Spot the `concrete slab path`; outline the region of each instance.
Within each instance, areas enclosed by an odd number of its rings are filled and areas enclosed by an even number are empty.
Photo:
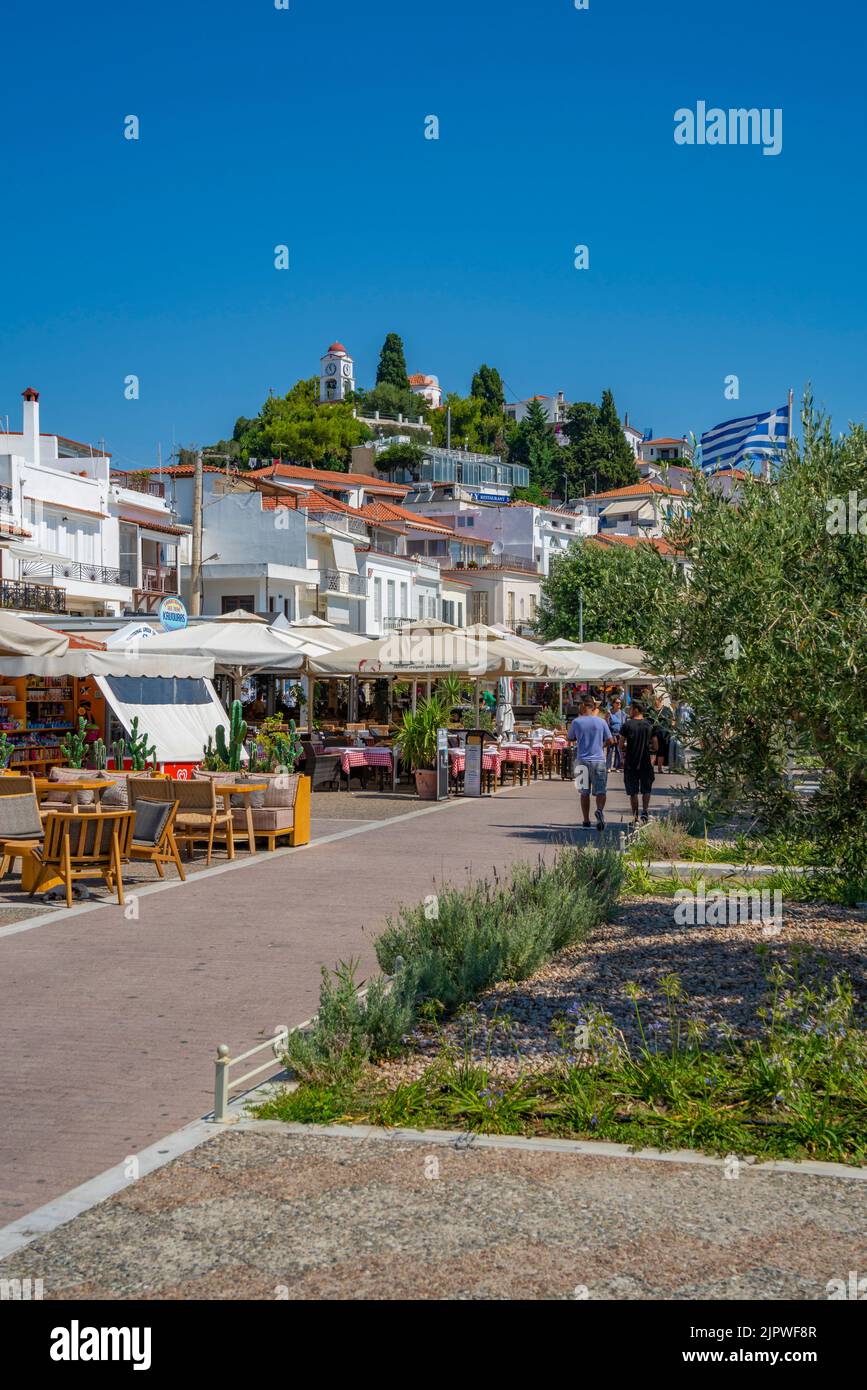
[[[443,881],[462,882],[585,837],[596,844],[598,834],[577,829],[578,803],[572,783],[543,781],[478,800],[460,799],[430,810],[408,801],[391,820],[328,818],[327,796],[317,797],[316,843],[304,849],[258,855],[137,896],[137,918],[112,905],[64,908],[0,928],[0,967],[3,983],[0,1041],[4,1062],[3,1123],[0,1133],[0,1224],[13,1221],[211,1109],[214,1047],[222,1041],[238,1052],[285,1023],[298,1024],[316,1010],[321,967],[358,957],[362,976],[376,968],[372,940],[401,902],[417,901]],[[625,821],[628,807],[619,774],[613,774],[609,813],[612,824]],[[658,782],[657,809],[676,798],[684,779],[663,776]]]

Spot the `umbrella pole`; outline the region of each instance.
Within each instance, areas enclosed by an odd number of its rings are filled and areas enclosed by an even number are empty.
[[[479,728],[480,706],[480,695],[481,685],[479,677],[475,678],[475,715],[476,727]]]
[[[417,708],[417,683],[415,678],[413,676],[412,685],[411,708],[413,713],[415,713]]]
[[[432,683],[431,676],[429,673],[427,677],[426,690],[426,696],[429,701],[431,697],[432,687]]]
[[[558,708],[561,719],[563,715],[563,682],[561,679],[558,683]]]

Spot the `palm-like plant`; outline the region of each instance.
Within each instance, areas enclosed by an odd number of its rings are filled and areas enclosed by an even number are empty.
[[[441,676],[437,682],[436,691],[437,698],[441,700],[448,712],[463,703],[466,697],[466,690],[465,683],[456,675]]]
[[[401,726],[395,741],[400,747],[403,761],[412,770],[431,770],[436,767],[437,755],[437,730],[447,724],[448,711],[439,696],[432,696],[419,702],[416,712],[408,711],[404,712]]]

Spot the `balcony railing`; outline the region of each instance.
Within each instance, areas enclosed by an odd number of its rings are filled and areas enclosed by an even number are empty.
[[[130,576],[128,571],[114,568],[76,562],[53,562],[31,561],[24,564],[23,572],[26,576],[37,575],[92,583],[130,587]]]
[[[325,587],[328,591],[347,595],[364,599],[367,595],[367,581],[365,577],[328,569],[325,573]]]
[[[124,488],[159,498],[165,498],[165,484],[142,474],[128,473],[121,470],[113,470],[110,475],[112,482]]]
[[[449,559],[437,558],[435,562],[448,569],[465,571],[470,570],[518,570],[533,574],[539,574],[539,566],[536,561],[523,557],[502,555],[496,557],[492,556],[480,561],[461,561],[455,562]]]
[[[175,594],[179,592],[178,575],[173,571],[167,571],[145,570],[142,576],[141,590],[145,592],[165,594]]]
[[[350,516],[344,513],[339,513],[331,511],[306,508],[304,510],[309,519],[314,522],[325,524],[335,529],[344,530],[352,534],[367,535],[367,523],[361,518]]]
[[[13,609],[59,613],[66,613],[66,593],[62,588],[3,579],[0,583],[0,607]]]

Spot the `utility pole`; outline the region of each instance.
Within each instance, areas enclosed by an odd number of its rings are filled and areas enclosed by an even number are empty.
[[[201,450],[197,450],[194,472],[193,491],[191,558],[191,577],[190,610],[192,616],[200,616],[202,603],[201,582],[203,487],[203,463]]]
[[[583,644],[583,630],[584,624],[583,611],[584,601],[583,588],[579,588],[579,643]]]

